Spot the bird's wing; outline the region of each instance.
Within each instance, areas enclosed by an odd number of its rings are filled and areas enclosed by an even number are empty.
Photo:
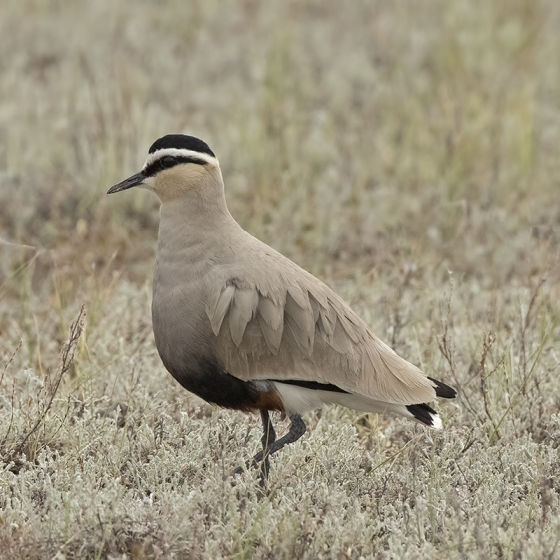
[[[434,400],[436,396],[434,385],[419,369],[402,358],[378,338],[344,301],[322,282],[267,246],[259,255],[258,266],[222,270],[208,282],[209,294],[206,300],[206,310],[215,339],[216,353],[230,374],[245,380],[298,380],[332,384],[344,390],[391,403],[412,404]]]

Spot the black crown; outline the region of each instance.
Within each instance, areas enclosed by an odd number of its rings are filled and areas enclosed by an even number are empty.
[[[195,137],[181,134],[171,134],[162,137],[153,143],[149,150],[150,154],[160,150],[169,148],[184,149],[207,154],[215,158],[215,155],[205,142]]]

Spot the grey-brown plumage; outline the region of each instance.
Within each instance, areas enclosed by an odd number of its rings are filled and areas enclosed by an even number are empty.
[[[322,282],[241,228],[227,210],[219,164],[210,148],[199,139],[181,135],[169,135],[154,142],[142,171],[110,189],[109,194],[138,185],[153,191],[161,199],[161,215],[153,289],[152,315],[156,344],[164,365],[183,386],[208,401],[222,406],[244,410],[261,410],[265,434],[272,433],[267,410],[280,410],[291,415],[294,424],[284,443],[302,435],[300,413],[327,403],[339,404],[362,411],[387,412],[410,417],[435,427],[442,426],[437,413],[425,403],[440,397],[453,398],[456,391],[442,383],[427,377],[415,366],[400,357],[376,336],[342,299]],[[267,469],[267,456],[281,447],[283,439],[273,443],[267,438],[268,444],[263,443],[263,453]]]

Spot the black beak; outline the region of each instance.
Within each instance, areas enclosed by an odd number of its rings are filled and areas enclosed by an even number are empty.
[[[111,194],[125,190],[142,184],[144,179],[146,178],[142,171],[130,177],[115,185],[108,190],[107,194]]]

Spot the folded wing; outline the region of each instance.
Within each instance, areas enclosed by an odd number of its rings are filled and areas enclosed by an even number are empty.
[[[435,384],[416,367],[397,355],[393,350],[380,340],[343,300],[318,279],[288,261],[293,268],[283,275],[270,270],[261,278],[256,277],[244,278],[240,274],[207,283],[215,289],[208,297],[206,311],[215,337],[216,353],[230,374],[245,380],[297,380],[333,384],[348,392],[391,403],[404,404],[424,403],[436,399]]]

